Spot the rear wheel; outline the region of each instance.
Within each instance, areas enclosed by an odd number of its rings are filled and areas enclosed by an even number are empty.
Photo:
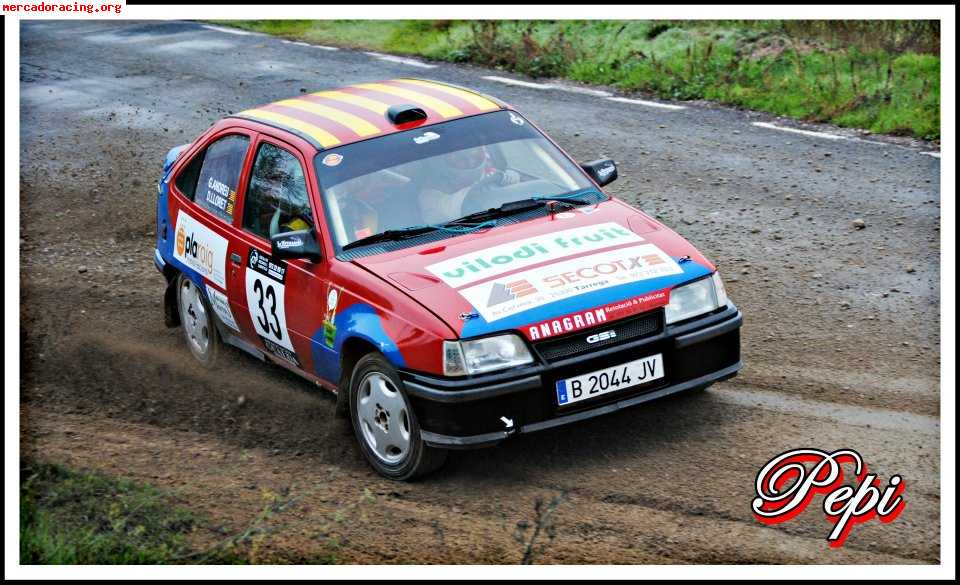
[[[377,472],[390,479],[407,480],[423,475],[440,467],[446,459],[446,451],[429,446],[424,443],[415,415],[402,389],[402,383],[395,370],[384,357],[378,354],[368,354],[358,361],[351,377],[350,388],[350,416],[355,434],[366,459]]]
[[[181,321],[187,346],[198,361],[205,366],[209,367],[213,366],[219,353],[220,338],[215,325],[212,312],[204,295],[198,287],[188,278],[182,274],[177,277],[177,298]]]

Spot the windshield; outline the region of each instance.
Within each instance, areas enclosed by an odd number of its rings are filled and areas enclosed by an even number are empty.
[[[321,152],[315,162],[331,231],[338,248],[385,231],[449,222],[468,214],[526,198],[557,196],[593,186],[582,171],[516,112],[499,111],[398,133]]]

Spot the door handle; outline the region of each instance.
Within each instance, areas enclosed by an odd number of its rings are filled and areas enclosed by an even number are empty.
[[[238,253],[234,252],[233,254],[232,252],[230,257],[232,262],[237,265],[239,266],[241,264],[242,260],[241,256]]]

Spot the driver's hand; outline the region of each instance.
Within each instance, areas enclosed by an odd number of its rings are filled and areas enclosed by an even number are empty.
[[[513,185],[519,183],[521,178],[519,173],[516,170],[508,169],[500,172],[499,185],[502,186],[506,186]]]

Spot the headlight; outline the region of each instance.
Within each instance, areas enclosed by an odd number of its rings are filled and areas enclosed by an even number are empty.
[[[692,283],[671,290],[669,303],[666,308],[666,320],[668,324],[685,320],[698,315],[712,311],[727,304],[727,298],[723,284],[718,273],[714,273],[711,277],[702,279]]]
[[[450,376],[460,376],[468,374],[478,374],[530,363],[534,361],[524,342],[517,336],[512,334],[458,342],[454,341],[444,341],[444,374]]]

